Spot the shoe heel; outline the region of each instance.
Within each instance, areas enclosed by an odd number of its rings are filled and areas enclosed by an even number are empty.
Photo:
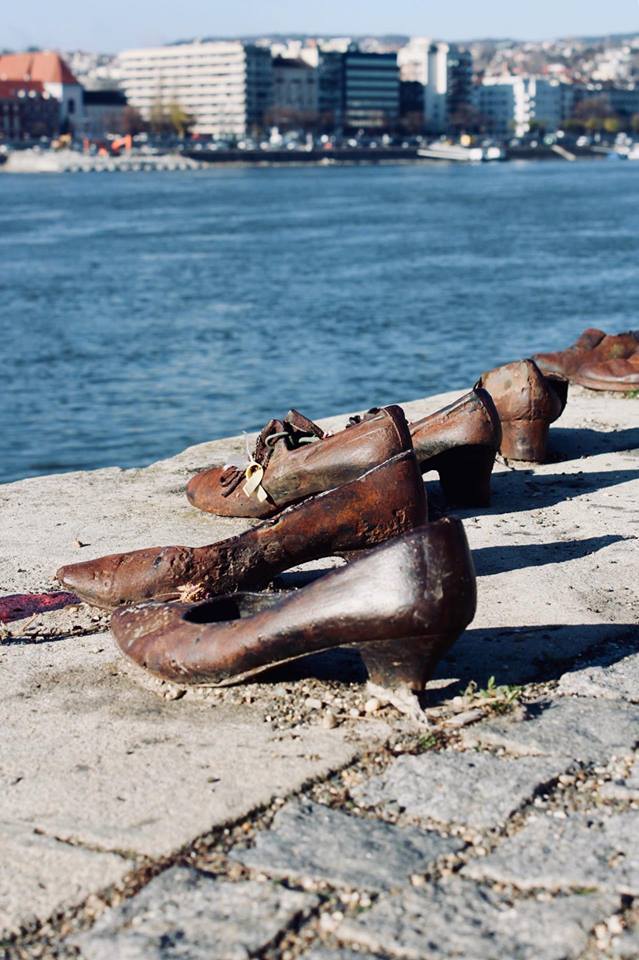
[[[544,462],[546,458],[546,451],[549,426],[549,421],[540,419],[531,421],[525,420],[502,422],[502,441],[500,451],[504,459],[511,460],[533,462]]]
[[[490,505],[491,493],[490,481],[495,459],[496,451],[487,447],[467,446],[452,449],[441,455],[435,467],[439,474],[441,487],[450,506],[467,507],[484,507]]]
[[[395,690],[405,690],[415,693],[423,692],[432,676],[436,664],[447,648],[453,645],[458,636],[436,635],[409,638],[399,641],[376,641],[357,645],[367,669],[370,682],[380,687]]]

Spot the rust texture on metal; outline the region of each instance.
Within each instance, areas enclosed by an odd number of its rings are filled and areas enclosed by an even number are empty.
[[[484,389],[476,388],[442,409],[409,425],[416,455],[423,473],[438,471],[443,491],[449,503],[456,506],[487,506],[490,502],[490,480],[495,458],[501,442],[501,426],[499,416],[491,397]]]
[[[249,678],[272,666],[337,646],[357,644],[366,663],[372,682],[393,689],[423,690],[437,661],[474,617],[476,602],[475,574],[462,522],[447,518],[419,528],[369,552],[360,559],[337,570],[265,608],[263,598],[234,594],[198,604],[153,603],[117,610],[112,619],[112,630],[122,654],[158,677],[187,684],[224,684]]]
[[[171,546],[151,548],[118,554],[62,567],[56,574],[58,580],[87,602],[105,608],[152,599],[201,599],[238,590],[264,587],[278,574],[295,565],[320,558],[369,548],[423,524],[427,518],[426,494],[414,453],[408,449],[355,480],[289,508],[277,516],[237,536],[202,547]]]
[[[639,331],[630,331],[608,336],[604,331],[589,327],[583,332],[575,343],[563,351],[536,354],[532,358],[545,375],[556,374],[575,382],[581,382],[579,376],[583,367],[615,360],[623,360],[632,356],[639,348]]]
[[[367,471],[412,446],[404,413],[400,407],[394,405],[382,409],[375,417],[336,434],[323,434],[319,427],[295,411],[290,412],[287,421],[271,420],[260,433],[252,461],[263,469],[262,487],[268,497],[262,502],[246,493],[242,481],[244,474],[236,468],[212,467],[199,473],[190,480],[187,486],[187,496],[191,504],[199,509],[218,515],[259,518],[272,516],[292,503],[356,479]]]
[[[507,364],[483,374],[478,382],[492,397],[500,418],[502,429],[502,439],[500,451],[505,458],[513,460],[543,462],[546,458],[546,445],[550,424],[559,418],[567,402],[568,382],[565,378],[555,375],[544,375],[533,360],[528,359]]]

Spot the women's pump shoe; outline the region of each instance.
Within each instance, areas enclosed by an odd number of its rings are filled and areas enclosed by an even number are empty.
[[[404,413],[398,405],[384,408],[373,418],[341,432],[329,435],[296,411],[291,411],[283,421],[271,420],[259,435],[253,456],[245,471],[232,467],[213,467],[193,476],[186,491],[190,503],[197,508],[217,515],[243,517],[268,517],[274,515],[290,504],[356,479],[368,470],[412,446]]]
[[[501,427],[499,415],[491,397],[486,390],[476,388],[442,409],[409,425],[415,452],[423,474],[433,470],[438,472],[444,495],[451,506],[468,507],[484,507],[490,504],[490,480],[495,458],[501,443]]]
[[[491,396],[500,418],[502,430],[501,453],[505,459],[518,461],[545,462],[549,425],[561,415],[567,402],[568,382],[565,378],[556,376],[544,376],[534,361],[529,359],[508,364],[483,374],[478,382]]]
[[[476,603],[475,572],[461,521],[446,518],[408,533],[264,608],[264,598],[237,594],[198,604],[148,604],[137,607],[124,607],[114,613],[111,628],[122,654],[157,677],[183,684],[226,685],[255,677],[266,669],[317,652],[345,645],[357,645],[365,662],[372,682],[381,687],[414,692],[424,691],[436,663],[473,619]]]
[[[277,575],[293,566],[312,560],[368,549],[425,523],[427,519],[426,494],[414,453],[409,448],[355,480],[289,508],[273,519],[268,520],[237,536],[203,547],[168,546],[138,550],[62,567],[56,574],[57,579],[86,602],[106,609],[155,598],[164,600],[185,599],[195,600],[239,590],[264,587]]]
[[[639,346],[636,352],[626,359],[616,359],[600,363],[584,364],[579,370],[574,379],[577,384],[593,390],[620,392],[631,392],[639,389]]]
[[[639,347],[639,335],[637,331],[621,333],[616,335],[608,335],[603,331],[592,327],[583,332],[576,342],[564,351],[536,354],[532,358],[544,374],[556,374],[579,383],[578,376],[583,366],[602,363],[612,360],[622,360],[631,356]]]

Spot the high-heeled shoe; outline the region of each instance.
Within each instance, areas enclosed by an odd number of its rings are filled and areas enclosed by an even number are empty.
[[[500,446],[502,434],[499,415],[492,399],[486,390],[477,387],[439,411],[409,425],[415,451],[423,475],[432,470],[438,471],[442,489],[450,506],[482,507],[490,504],[490,480],[495,458]]]
[[[148,604],[137,607],[124,607],[113,614],[111,628],[121,652],[154,675],[183,684],[225,685],[252,678],[270,667],[338,646],[356,645],[364,659],[372,682],[381,687],[416,692],[423,691],[437,662],[473,618],[476,604],[475,574],[462,522],[447,518],[425,526],[381,546],[355,562],[337,570],[265,608],[263,598],[238,594],[199,604]]]
[[[263,522],[241,534],[204,547],[157,547],[112,555],[62,567],[56,574],[57,579],[88,603],[108,609],[124,604],[151,599],[200,599],[238,590],[265,587],[276,575],[298,564],[324,557],[344,555],[367,549],[425,523],[427,519],[426,495],[414,452],[408,449],[353,481],[288,508],[277,517]]]
[[[562,414],[567,401],[568,381],[561,377],[543,375],[533,360],[528,359],[511,363],[497,368],[482,375],[477,386],[485,389],[491,396],[500,418],[502,430],[501,453],[507,460],[542,462],[546,459],[546,449],[549,426]]]
[[[586,329],[574,344],[562,351],[536,354],[532,358],[542,372],[547,375],[551,374],[560,375],[571,381],[578,382],[577,375],[585,364],[592,365],[614,360],[622,360],[631,356],[639,347],[639,332],[631,331],[614,335],[608,335],[603,331],[593,328]]]
[[[219,515],[242,517],[271,517],[290,504],[356,479],[369,469],[410,448],[411,442],[406,419],[400,407],[394,405],[380,409],[376,416],[350,429],[334,434],[326,434],[315,424],[296,411],[291,411],[283,421],[271,420],[260,432],[252,459],[245,471],[235,467],[212,467],[197,474],[188,483],[186,493],[191,504],[199,509]]]

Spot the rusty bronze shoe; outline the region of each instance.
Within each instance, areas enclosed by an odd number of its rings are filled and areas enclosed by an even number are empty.
[[[590,327],[582,333],[575,344],[563,351],[538,354],[532,358],[544,374],[556,374],[578,383],[577,375],[584,364],[597,364],[611,360],[622,360],[632,355],[639,348],[639,336],[637,332],[628,332],[615,335],[607,335],[603,331]]]
[[[438,471],[444,495],[451,505],[466,507],[482,507],[490,504],[490,480],[495,458],[501,443],[501,425],[497,410],[490,395],[482,388],[476,388],[442,409],[409,425],[415,452],[423,474],[433,470]]]
[[[474,617],[476,601],[475,572],[461,521],[446,518],[418,529],[392,541],[265,608],[264,597],[237,594],[198,604],[149,604],[117,610],[112,619],[112,631],[122,654],[158,677],[183,684],[225,685],[252,678],[270,667],[337,646],[357,645],[365,661],[373,684],[397,690],[423,691],[436,663]]]
[[[500,418],[502,430],[501,454],[508,460],[536,462],[543,462],[546,458],[546,449],[549,427],[562,413],[567,402],[568,380],[555,376],[544,376],[533,360],[522,360],[502,366],[483,374],[477,384],[491,395]]]
[[[409,449],[347,484],[288,508],[277,517],[266,521],[241,534],[204,547],[169,546],[138,550],[62,567],[55,576],[85,602],[107,609],[150,599],[200,599],[242,589],[262,588],[284,570],[307,561],[367,549],[418,526],[427,520],[426,494],[414,453]]]
[[[597,363],[587,363],[581,366],[574,378],[576,383],[589,389],[602,391],[625,392],[639,390],[639,346],[636,352],[626,359],[615,359]]]
[[[194,507],[217,515],[243,517],[264,517],[273,516],[288,505],[353,480],[372,468],[411,446],[410,436],[403,412],[397,405],[381,409],[374,418],[333,435],[326,435],[316,424],[292,410],[283,421],[271,420],[260,433],[252,459],[245,471],[235,467],[212,467],[194,476],[187,486],[187,497]]]

